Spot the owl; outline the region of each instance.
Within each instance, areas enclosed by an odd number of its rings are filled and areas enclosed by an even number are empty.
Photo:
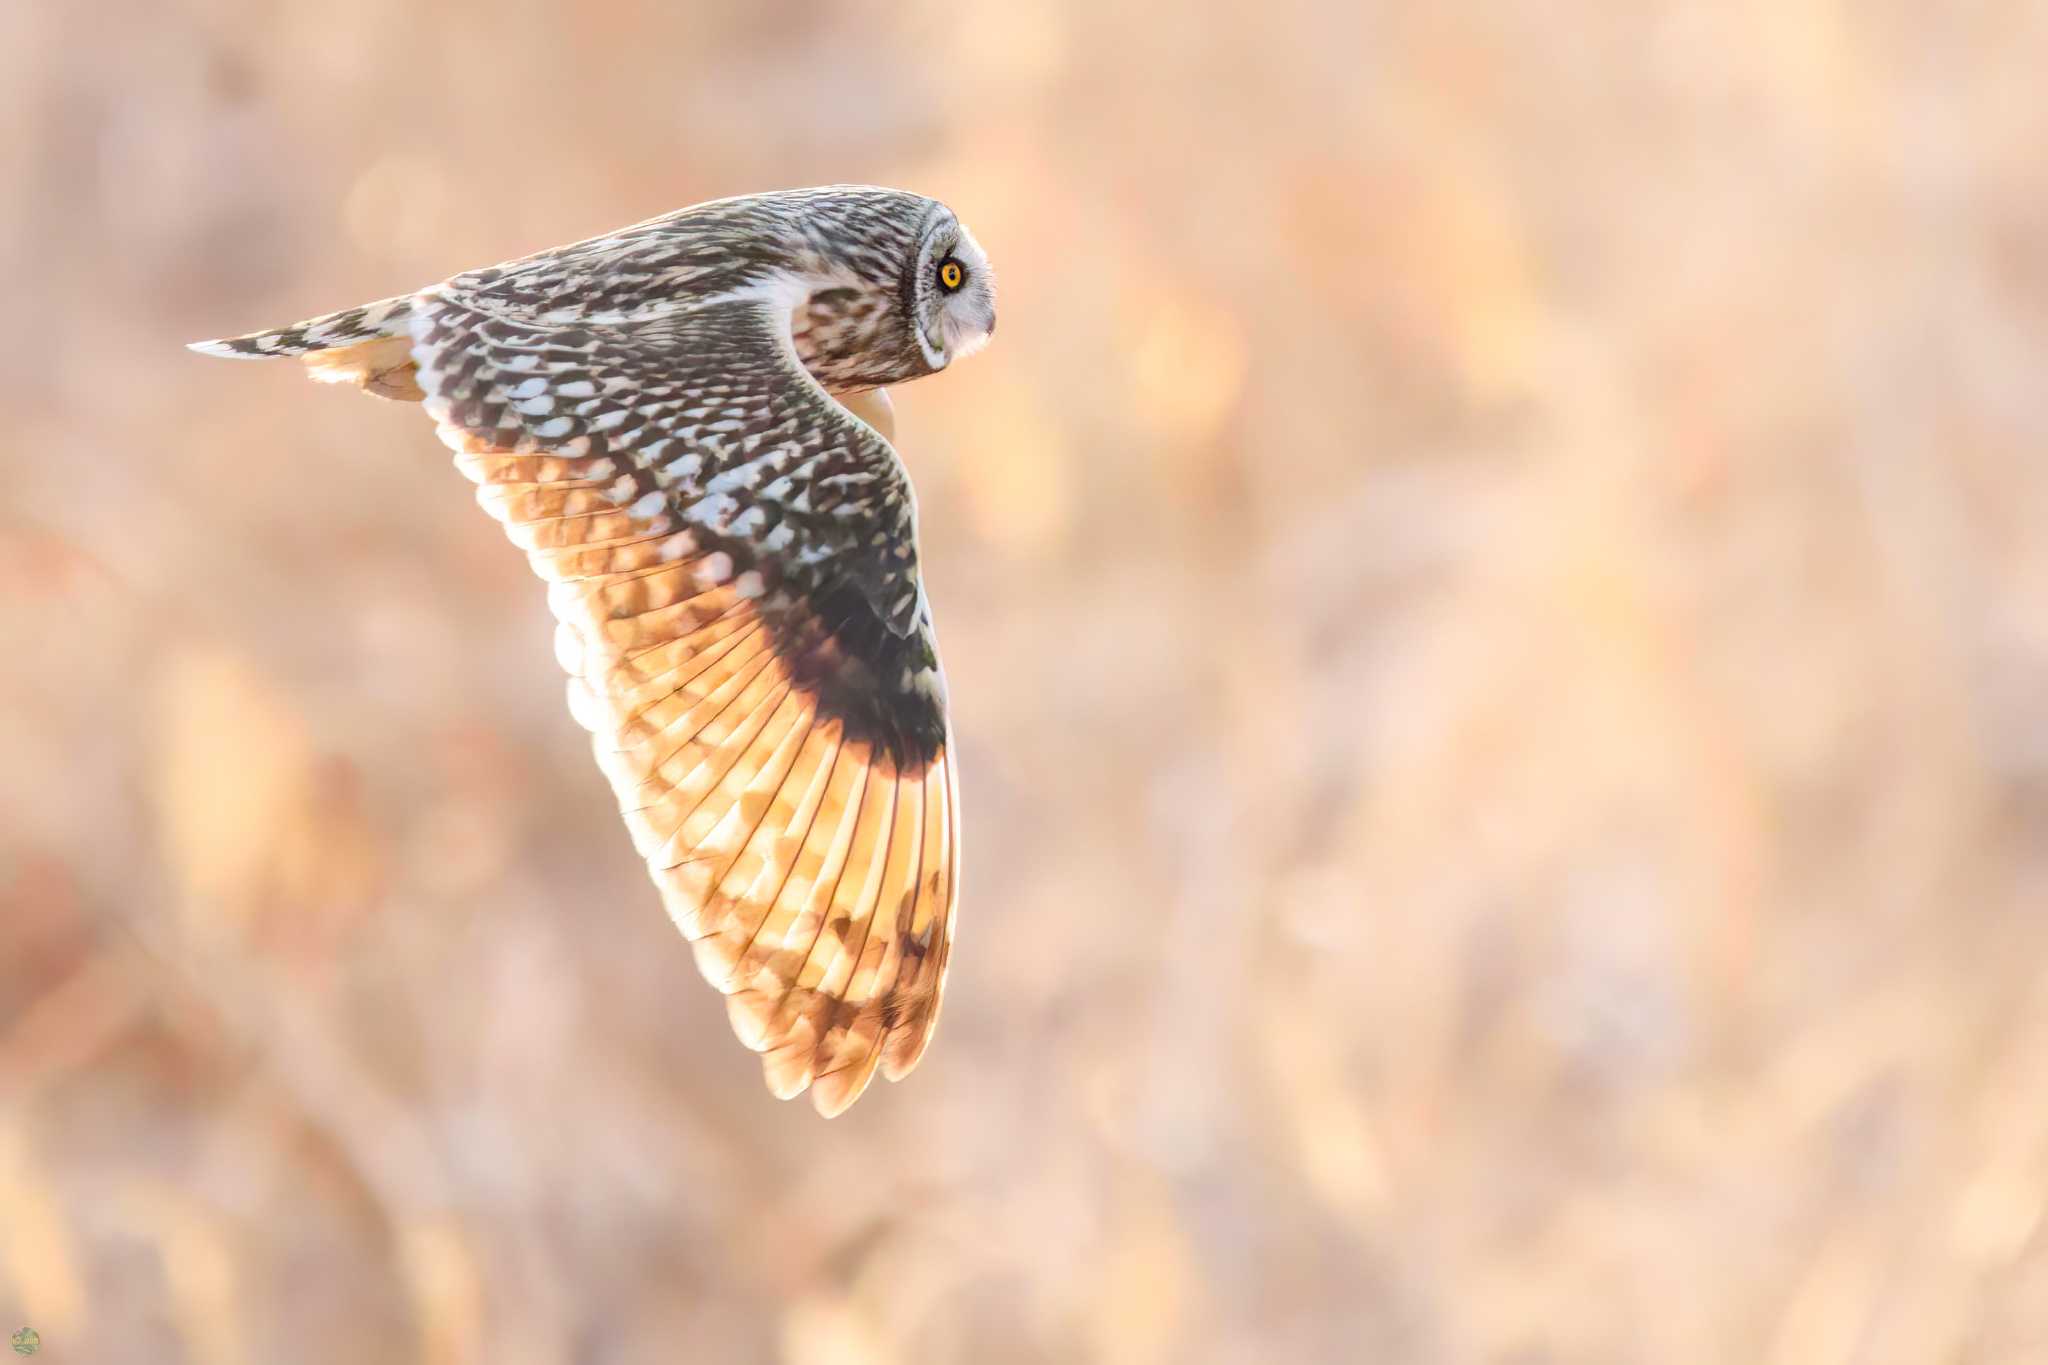
[[[216,357],[300,359],[315,378],[422,404],[487,510],[545,580],[573,717],[592,733],[597,758],[667,909],[778,1097],[808,1092],[820,1114],[840,1114],[879,1073],[898,1080],[916,1065],[934,1035],[949,958],[960,861],[958,792],[945,685],[918,560],[916,499],[897,451],[887,387],[933,373],[984,346],[995,329],[995,285],[983,249],[946,206],[913,193],[837,185],[720,200],[286,328],[193,345]]]

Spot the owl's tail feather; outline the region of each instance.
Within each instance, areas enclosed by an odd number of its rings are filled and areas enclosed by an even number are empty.
[[[420,401],[423,397],[416,380],[408,322],[415,304],[413,295],[403,295],[318,317],[286,327],[233,338],[192,343],[190,349],[208,355],[236,359],[301,358],[316,381],[353,384],[376,396],[406,401]]]
[[[254,359],[301,356],[320,351],[354,345],[365,341],[404,335],[414,304],[413,295],[401,295],[307,320],[285,327],[231,338],[190,343],[190,350],[225,358]]]

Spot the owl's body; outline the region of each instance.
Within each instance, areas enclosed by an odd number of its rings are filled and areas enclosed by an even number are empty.
[[[574,716],[586,726],[664,901],[779,1096],[806,1090],[828,1116],[849,1106],[878,1070],[896,1080],[918,1062],[936,1024],[958,888],[958,809],[944,686],[917,561],[915,499],[894,448],[885,386],[932,373],[984,343],[994,326],[993,283],[979,246],[942,204],[896,190],[838,187],[722,200],[282,330],[194,347],[215,355],[301,357],[317,377],[424,404],[480,498],[547,582]]]

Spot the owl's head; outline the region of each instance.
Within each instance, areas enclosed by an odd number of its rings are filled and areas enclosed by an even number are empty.
[[[936,371],[986,344],[995,328],[995,287],[987,256],[947,206],[921,195],[869,186],[840,186],[792,194],[802,231],[798,272],[804,293],[792,316],[794,340],[802,364],[831,391],[842,392],[896,384]]]

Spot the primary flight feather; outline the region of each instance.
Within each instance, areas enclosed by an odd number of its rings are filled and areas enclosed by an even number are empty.
[[[297,357],[320,379],[423,404],[478,496],[547,583],[572,714],[585,727],[665,904],[779,1097],[808,1091],[821,1114],[841,1113],[879,1072],[893,1081],[917,1065],[936,1028],[958,893],[958,799],[944,681],[918,564],[915,498],[895,448],[886,386],[933,373],[984,344],[995,328],[994,283],[981,247],[942,203],[898,190],[843,185],[715,201],[358,308],[192,349],[233,358]]]

